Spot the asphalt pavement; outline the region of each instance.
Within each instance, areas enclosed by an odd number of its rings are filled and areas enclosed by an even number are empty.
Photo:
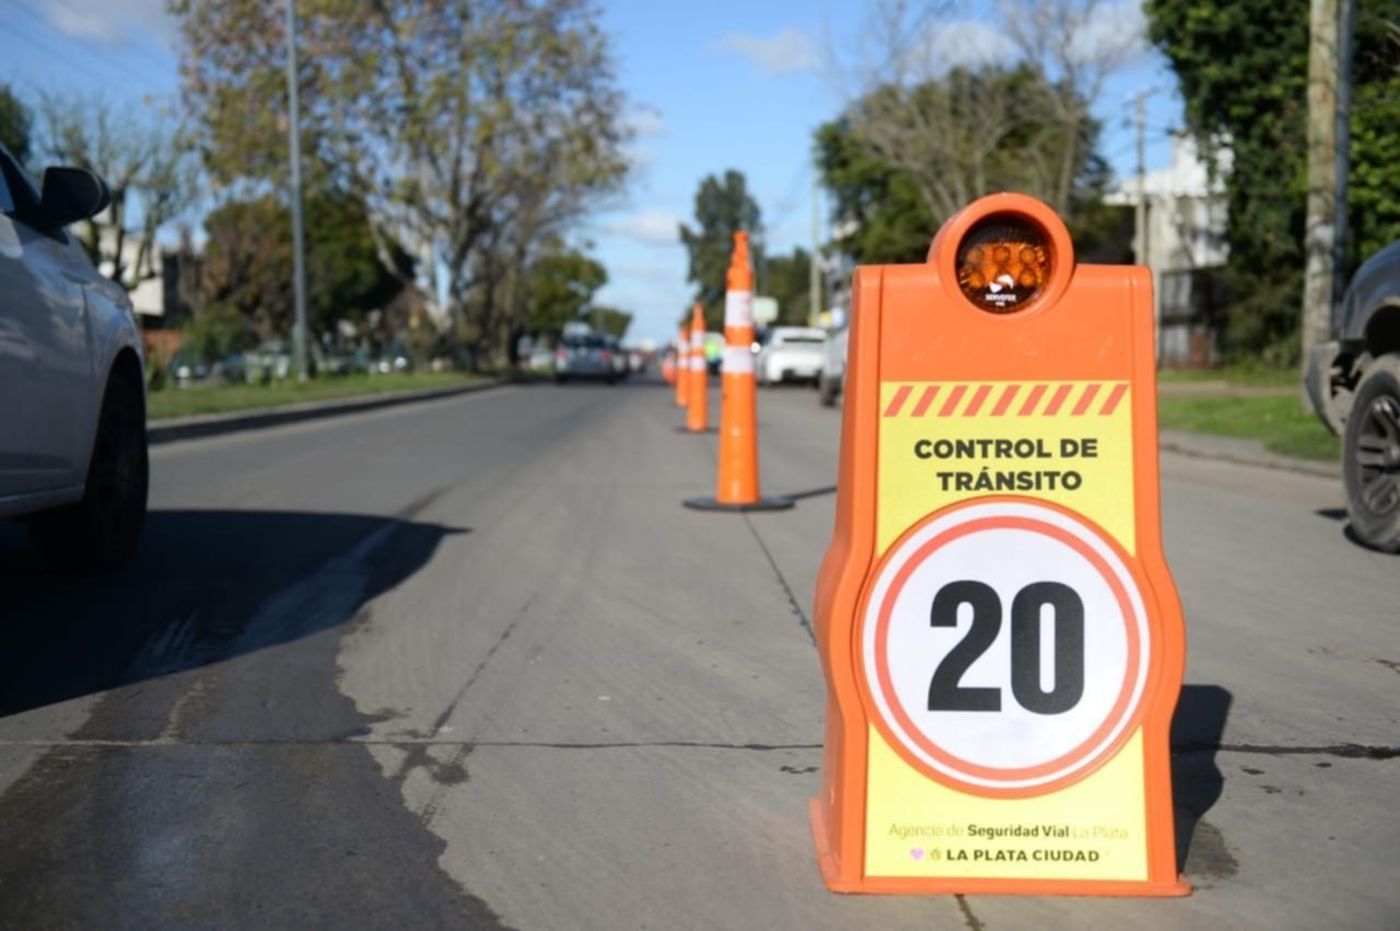
[[[681,499],[713,490],[715,436],[676,433],[681,417],[659,384],[618,385],[520,386],[351,416],[164,445],[153,451],[152,515],[138,563],[120,575],[79,581],[44,569],[16,527],[0,525],[0,824],[0,926],[7,928],[302,927],[524,928],[1380,928],[1400,925],[1400,558],[1364,550],[1346,535],[1342,493],[1335,479],[1164,454],[1166,550],[1186,608],[1190,661],[1173,739],[1181,859],[1196,894],[1183,900],[981,897],[859,897],[828,894],[815,867],[806,804],[817,787],[825,690],[808,620],[816,572],[831,526],[839,416],[802,388],[760,392],[763,491],[799,495],[793,511],[745,516],[685,511]]]

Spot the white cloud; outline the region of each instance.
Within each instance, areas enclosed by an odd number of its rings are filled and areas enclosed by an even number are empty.
[[[814,69],[818,63],[816,46],[807,34],[793,27],[787,27],[768,38],[760,37],[745,33],[731,33],[726,35],[716,44],[719,49],[739,55],[749,61],[765,73],[773,75],[785,75]]]
[[[958,67],[972,67],[1014,60],[1017,56],[1016,46],[1007,34],[992,24],[977,20],[960,20],[933,27],[924,46],[928,69],[931,73],[940,74]]]
[[[1107,4],[1097,7],[1093,14],[1076,29],[1069,46],[1072,56],[1079,62],[1092,62],[1107,57],[1127,58],[1146,51],[1146,20],[1141,7],[1141,0],[1120,0],[1120,2]]]
[[[110,0],[37,0],[48,22],[55,30],[75,40],[113,45],[147,42],[167,47],[172,44],[177,32],[174,18],[166,11],[166,0],[122,0],[114,3]]]
[[[601,223],[600,227],[604,232],[624,237],[649,245],[677,245],[679,241],[678,227],[682,220],[677,214],[660,210],[639,210]]]

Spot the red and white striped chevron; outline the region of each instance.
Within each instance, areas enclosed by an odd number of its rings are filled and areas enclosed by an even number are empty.
[[[1110,416],[1118,410],[1128,391],[1128,382],[1079,382],[971,383],[919,383],[899,385],[883,411],[885,418],[908,417],[1045,417],[1068,416],[1075,417]]]

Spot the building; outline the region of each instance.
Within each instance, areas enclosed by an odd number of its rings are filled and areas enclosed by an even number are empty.
[[[1136,176],[1124,180],[1104,198],[1107,203],[1136,209],[1145,191],[1145,230],[1135,230],[1132,241],[1134,255],[1150,267],[1154,275],[1160,361],[1164,366],[1205,367],[1218,361],[1217,332],[1221,305],[1224,298],[1221,272],[1228,257],[1226,234],[1228,211],[1221,174],[1229,170],[1231,153],[1227,147],[1219,151],[1219,173],[1213,178],[1192,137],[1181,133],[1174,137],[1170,165],[1146,173],[1140,181]]]

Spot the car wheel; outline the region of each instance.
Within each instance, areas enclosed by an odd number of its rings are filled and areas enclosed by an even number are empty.
[[[137,546],[146,515],[149,473],[144,402],[140,384],[123,372],[112,373],[103,398],[83,499],[75,504],[33,516],[29,521],[30,536],[45,558],[54,564],[81,571],[113,571],[128,563]]]
[[[561,385],[566,383],[567,377],[563,375],[556,374],[554,378],[555,383]]]
[[[1376,359],[1359,383],[1345,429],[1343,451],[1343,468],[1351,527],[1356,536],[1368,545],[1387,552],[1400,552],[1400,354],[1390,354]]]
[[[826,407],[834,407],[839,393],[839,387],[835,380],[822,375],[819,380],[820,403]]]

